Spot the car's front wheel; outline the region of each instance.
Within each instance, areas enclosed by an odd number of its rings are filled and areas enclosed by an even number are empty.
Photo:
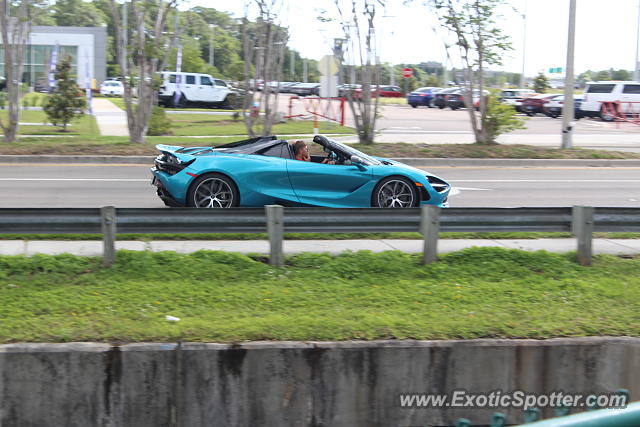
[[[416,186],[406,178],[394,176],[381,180],[376,186],[373,192],[372,199],[372,207],[397,208],[405,208],[417,206],[419,201]]]
[[[236,185],[231,179],[224,175],[220,174],[208,174],[199,177],[192,183],[187,198],[187,204],[189,207],[206,208],[229,208],[239,206],[239,193]]]

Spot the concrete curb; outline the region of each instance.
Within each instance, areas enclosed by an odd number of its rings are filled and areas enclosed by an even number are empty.
[[[484,166],[489,167],[640,167],[640,159],[632,159],[628,160],[620,159],[486,159],[464,158],[398,158],[392,159],[413,166],[480,167]],[[152,164],[155,156],[139,156],[97,155],[93,156],[89,155],[0,155],[0,163],[79,163],[126,164]]]

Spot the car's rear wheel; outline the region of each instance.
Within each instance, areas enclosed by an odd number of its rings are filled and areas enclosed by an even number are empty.
[[[600,116],[602,120],[602,121],[609,122],[613,121],[615,118],[615,116],[608,110],[604,107],[601,108]]]
[[[411,104],[409,105],[413,108],[417,108],[418,105],[416,104]]]
[[[392,176],[381,180],[376,186],[373,192],[372,199],[372,206],[376,207],[395,208],[401,208],[414,207],[418,205],[419,199],[416,187],[412,182],[405,178],[396,176]]]
[[[192,183],[187,198],[187,204],[189,207],[206,208],[229,208],[239,206],[239,193],[236,185],[231,179],[224,175],[220,174],[208,174],[199,177]]]
[[[182,93],[177,101],[175,99],[175,93],[172,98],[171,103],[173,108],[182,108],[186,107],[188,101],[187,100],[186,96]]]

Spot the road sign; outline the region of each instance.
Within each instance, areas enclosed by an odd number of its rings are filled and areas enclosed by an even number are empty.
[[[322,76],[332,76],[336,74],[339,70],[339,64],[336,58],[332,55],[325,55],[318,63],[318,69]]]
[[[413,70],[410,68],[404,68],[402,72],[402,77],[407,78],[409,78],[413,76]]]

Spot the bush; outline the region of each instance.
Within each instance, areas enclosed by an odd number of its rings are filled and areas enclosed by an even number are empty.
[[[164,108],[158,106],[154,106],[150,120],[147,135],[152,136],[157,136],[172,135],[171,126],[171,120],[167,116],[165,112]]]
[[[48,99],[43,108],[50,122],[54,125],[62,128],[62,131],[66,131],[69,123],[73,120],[83,116],[86,103],[83,92],[79,88],[74,77],[71,73],[71,59],[68,57],[59,63],[56,69],[55,80],[56,78],[56,87],[55,91]]]
[[[484,125],[487,133],[487,139],[493,144],[498,135],[516,130],[525,128],[524,122],[529,118],[518,116],[516,110],[511,106],[500,102],[498,95],[494,93],[487,96],[487,113]]]

